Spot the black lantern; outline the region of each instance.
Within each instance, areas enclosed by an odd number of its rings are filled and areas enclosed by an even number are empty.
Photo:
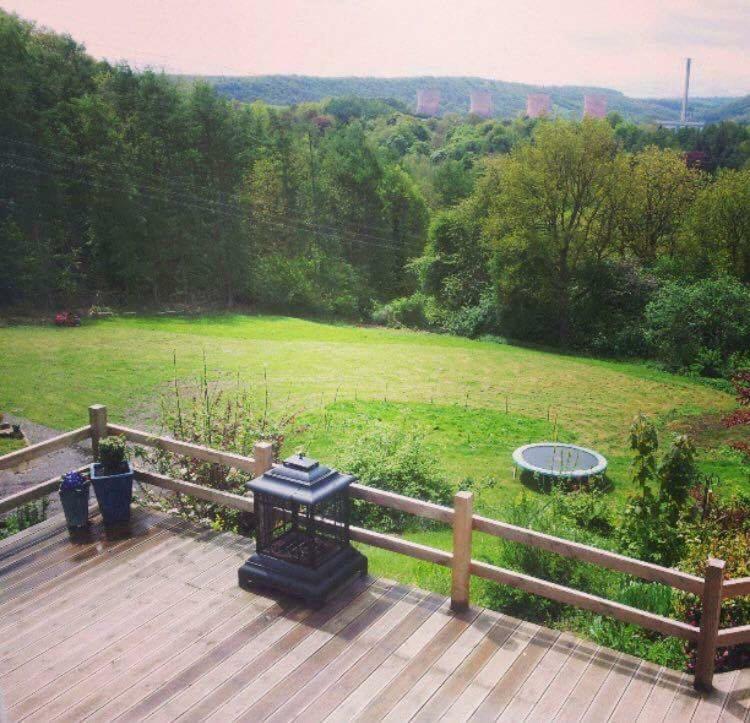
[[[273,588],[303,598],[312,605],[321,605],[332,592],[357,574],[367,574],[367,559],[350,545],[349,518],[350,510],[349,487],[355,478],[321,465],[315,460],[299,454],[285,460],[282,465],[273,468],[247,485],[253,493],[256,519],[256,551],[239,570],[239,585],[246,588],[256,585]]]

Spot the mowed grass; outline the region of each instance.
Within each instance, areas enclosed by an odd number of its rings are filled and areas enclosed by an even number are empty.
[[[693,380],[665,373],[644,364],[603,361],[484,341],[409,331],[331,324],[285,317],[223,315],[194,318],[153,317],[100,320],[70,330],[43,326],[0,327],[0,408],[62,430],[86,423],[89,403],[106,403],[112,421],[145,424],[156,420],[159,396],[168,389],[175,372],[182,381],[197,377],[206,359],[210,376],[255,389],[262,400],[268,390],[272,410],[298,411],[297,423],[286,447],[301,445],[320,459],[333,459],[354,433],[374,418],[390,424],[421,428],[434,455],[456,486],[466,477],[495,479],[496,493],[488,495],[487,504],[498,505],[521,488],[513,479],[510,454],[517,445],[554,436],[596,448],[608,457],[615,501],[628,491],[627,429],[637,412],[648,413],[664,431],[707,415],[719,415],[735,406],[732,397]],[[704,469],[721,473],[729,490],[748,485],[739,459],[719,447],[701,453]]]

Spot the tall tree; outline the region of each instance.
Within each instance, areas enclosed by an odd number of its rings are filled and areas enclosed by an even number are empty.
[[[593,252],[602,254],[602,225],[609,212],[609,201],[615,177],[615,159],[617,148],[612,129],[606,122],[586,118],[582,123],[555,121],[539,124],[533,142],[523,143],[499,163],[500,191],[491,206],[491,228],[500,247],[508,246],[521,253],[530,248],[542,249],[551,267],[553,288],[556,298],[557,335],[560,345],[567,346],[570,335],[570,302],[572,275],[580,261]]]

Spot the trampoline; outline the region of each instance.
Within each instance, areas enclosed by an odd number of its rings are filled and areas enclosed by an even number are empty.
[[[523,470],[541,475],[545,477],[572,478],[587,478],[601,474],[607,469],[607,460],[601,455],[593,450],[570,444],[551,442],[543,442],[523,446],[516,449],[513,453],[514,463]]]

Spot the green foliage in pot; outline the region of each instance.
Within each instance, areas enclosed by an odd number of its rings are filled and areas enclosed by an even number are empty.
[[[105,474],[116,474],[122,472],[128,460],[128,451],[126,445],[126,439],[122,436],[110,436],[100,440],[99,445],[98,459],[102,466]]]

